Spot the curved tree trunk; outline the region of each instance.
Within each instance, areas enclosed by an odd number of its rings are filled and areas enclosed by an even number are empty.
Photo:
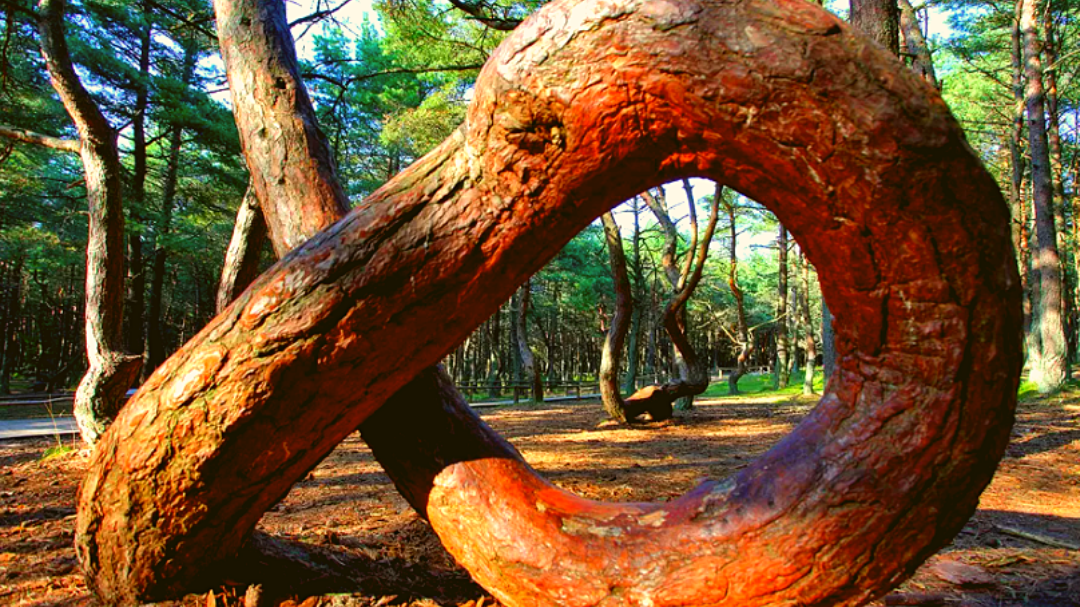
[[[632,295],[620,230],[610,211],[601,215],[614,287],[615,307],[603,345],[600,367],[598,376],[600,393],[604,408],[610,417],[622,423],[627,423],[632,418],[628,417],[619,387],[619,369],[623,349],[633,311]]]
[[[115,133],[75,73],[64,36],[63,25],[65,5],[64,0],[42,0],[39,5],[39,33],[43,53],[53,86],[77,129],[87,190],[89,225],[87,256],[85,323],[87,355],[89,366],[76,391],[74,411],[83,440],[92,446],[112,421],[120,407],[124,393],[136,380],[142,359],[125,354],[123,341],[124,255],[124,222],[121,199],[121,171]]]
[[[686,2],[657,11],[652,3],[583,1],[550,3],[503,43],[483,72],[464,128],[349,214],[273,267],[159,370],[131,401],[97,450],[81,492],[76,547],[97,591],[112,601],[162,596],[208,579],[239,548],[263,512],[348,434],[423,370],[434,407],[405,391],[383,409],[410,421],[390,423],[402,445],[418,436],[401,427],[442,428],[411,467],[408,451],[377,454],[417,486],[402,491],[427,512],[441,539],[474,576],[508,605],[597,604],[856,604],[883,593],[956,533],[973,511],[1009,436],[1019,370],[1019,300],[1005,205],[938,97],[834,17],[802,1]],[[621,506],[579,500],[543,483],[434,382],[430,369],[592,218],[648,186],[688,175],[706,175],[768,205],[799,239],[825,278],[843,349],[828,393],[795,432],[729,481],[706,483],[678,501]],[[415,424],[417,411],[430,411],[432,423]],[[393,437],[374,428],[370,443]],[[745,107],[761,108],[748,123]]]

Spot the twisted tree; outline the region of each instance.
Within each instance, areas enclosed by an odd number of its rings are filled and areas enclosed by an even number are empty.
[[[1019,372],[1019,290],[1004,201],[935,91],[881,50],[817,7],[795,0],[698,1],[590,0],[549,4],[509,37],[482,72],[467,122],[453,136],[329,228],[288,254],[152,376],[119,417],[96,450],[80,498],[76,549],[95,589],[108,602],[131,602],[165,596],[209,580],[246,540],[260,515],[358,425],[397,485],[477,580],[508,605],[861,603],[888,590],[961,529],[989,480],[1009,435]],[[760,201],[778,215],[826,278],[822,289],[837,322],[837,371],[819,405],[793,433],[732,479],[707,482],[677,501],[660,504],[607,504],[582,500],[544,483],[501,438],[475,418],[433,366],[578,231],[617,202],[661,183],[687,176],[706,176]]]

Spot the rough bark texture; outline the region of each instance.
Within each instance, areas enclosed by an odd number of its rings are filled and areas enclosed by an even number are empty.
[[[822,320],[821,324],[822,344],[822,367],[825,380],[827,381],[834,371],[836,358],[835,341],[833,330],[833,318],[826,302],[822,301]]]
[[[899,55],[899,38],[900,12],[898,8],[897,0],[850,0],[850,22],[872,40],[886,49],[894,56]]]
[[[274,266],[156,373],[124,410],[95,453],[80,499],[76,548],[98,591],[115,600],[160,596],[188,587],[236,553],[265,509],[412,378],[448,353],[571,237],[600,213],[646,188],[691,174],[725,183],[773,209],[818,266],[837,321],[838,370],[820,404],[793,433],[731,480],[707,482],[679,500],[662,504],[609,505],[574,498],[543,482],[474,421],[438,433],[412,468],[409,452],[383,459],[419,478],[440,446],[454,450],[428,485],[402,491],[427,509],[434,528],[455,556],[506,605],[857,604],[882,593],[955,535],[972,512],[1008,441],[1019,371],[1019,292],[1004,202],[940,99],[888,56],[820,9],[797,0],[661,3],[584,1],[550,3],[505,41],[481,74],[467,122],[456,134],[337,223]],[[401,394],[383,412],[414,414]],[[109,593],[119,582],[137,590],[123,596]]]
[[[253,188],[249,187],[239,206],[233,232],[226,253],[216,298],[216,310],[219,314],[234,299],[257,277],[262,250],[267,241],[267,228]]]
[[[618,376],[621,358],[633,311],[631,287],[627,271],[626,256],[623,248],[621,232],[610,211],[601,215],[614,287],[614,310],[602,349],[600,368],[598,373],[599,387],[604,408],[611,418],[624,423],[628,421],[619,387]]]
[[[921,24],[916,11],[909,0],[898,0],[900,30],[903,35],[904,51],[911,63],[911,68],[932,86],[940,91],[941,86],[937,79],[930,50],[923,34]]]
[[[92,446],[108,426],[119,409],[124,392],[135,382],[142,359],[125,354],[122,333],[124,285],[124,222],[121,199],[121,171],[115,133],[75,73],[63,32],[64,0],[42,0],[39,4],[39,32],[42,50],[53,86],[76,127],[80,141],[79,151],[83,166],[87,191],[89,226],[87,253],[85,325],[89,367],[76,390],[74,412],[83,440]]]
[[[1038,285],[1033,299],[1031,367],[1030,378],[1042,394],[1060,388],[1066,379],[1067,351],[1062,303],[1062,281],[1053,207],[1053,191],[1046,126],[1045,99],[1043,90],[1036,0],[1023,0],[1020,25],[1023,42],[1026,82],[1025,101],[1031,162],[1033,204],[1035,219],[1037,246],[1033,256],[1033,273]]]
[[[313,120],[314,110],[299,73],[293,41],[281,2],[242,2],[234,1],[215,2],[221,52],[227,65],[230,90],[234,100],[244,98],[244,110],[235,112],[242,148],[249,161],[253,186],[259,201],[289,200],[291,204],[262,205],[264,216],[275,252],[281,257],[324,228],[328,217],[341,218],[349,208],[348,200],[336,177],[333,159],[326,139]],[[251,166],[252,158],[257,158],[260,166]]]

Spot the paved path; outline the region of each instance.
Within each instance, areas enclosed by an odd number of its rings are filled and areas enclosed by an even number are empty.
[[[78,429],[74,418],[70,416],[58,416],[54,418],[46,418],[15,420],[0,420],[0,440],[22,438],[78,434]],[[598,398],[600,394],[586,394],[578,398],[573,396],[565,397],[547,397],[544,402],[557,402]],[[513,400],[502,400],[471,404],[475,408],[484,408],[515,404]],[[523,399],[523,403],[528,402]]]
[[[47,418],[16,420],[0,420],[0,440],[20,438],[78,434],[78,429],[74,417],[68,416],[60,416],[53,418]]]

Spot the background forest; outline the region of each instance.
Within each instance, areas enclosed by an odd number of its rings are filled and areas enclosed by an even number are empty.
[[[445,361],[454,379],[479,394],[496,396],[534,376],[549,383],[592,379],[602,372],[604,343],[617,314],[618,284],[634,305],[619,369],[624,391],[679,375],[680,357],[663,325],[664,307],[689,286],[684,322],[690,343],[712,375],[722,368],[772,368],[776,385],[787,385],[791,371],[808,369],[831,352],[827,309],[823,309],[815,273],[769,210],[732,192],[695,179],[645,193],[614,210],[615,230],[597,221],[579,235]],[[208,0],[80,0],[67,6],[66,37],[77,75],[118,137],[124,222],[124,283],[123,350],[141,357],[143,378],[204,325],[230,296],[225,250],[253,207],[214,29],[213,8]],[[1066,377],[1053,369],[1076,357],[1080,287],[1080,202],[1076,195],[1080,119],[1077,46],[1079,2],[1050,0],[1034,5],[1026,22],[1020,1],[937,0],[915,5],[900,0],[894,26],[900,29],[899,57],[939,89],[1013,205],[1014,239],[1027,292],[1029,351],[1038,386],[1050,391]],[[0,380],[0,391],[71,389],[86,372],[85,308],[88,235],[87,185],[71,119],[49,82],[34,5],[22,0],[0,0]],[[504,35],[541,3],[420,0],[376,0],[365,21],[342,21],[346,2],[319,0],[290,7],[308,88],[349,198],[355,204],[446,137],[461,121],[480,67]],[[256,228],[237,232],[264,268],[276,258]],[[620,284],[616,248],[621,250],[627,280]],[[848,6],[831,7],[843,16]]]

